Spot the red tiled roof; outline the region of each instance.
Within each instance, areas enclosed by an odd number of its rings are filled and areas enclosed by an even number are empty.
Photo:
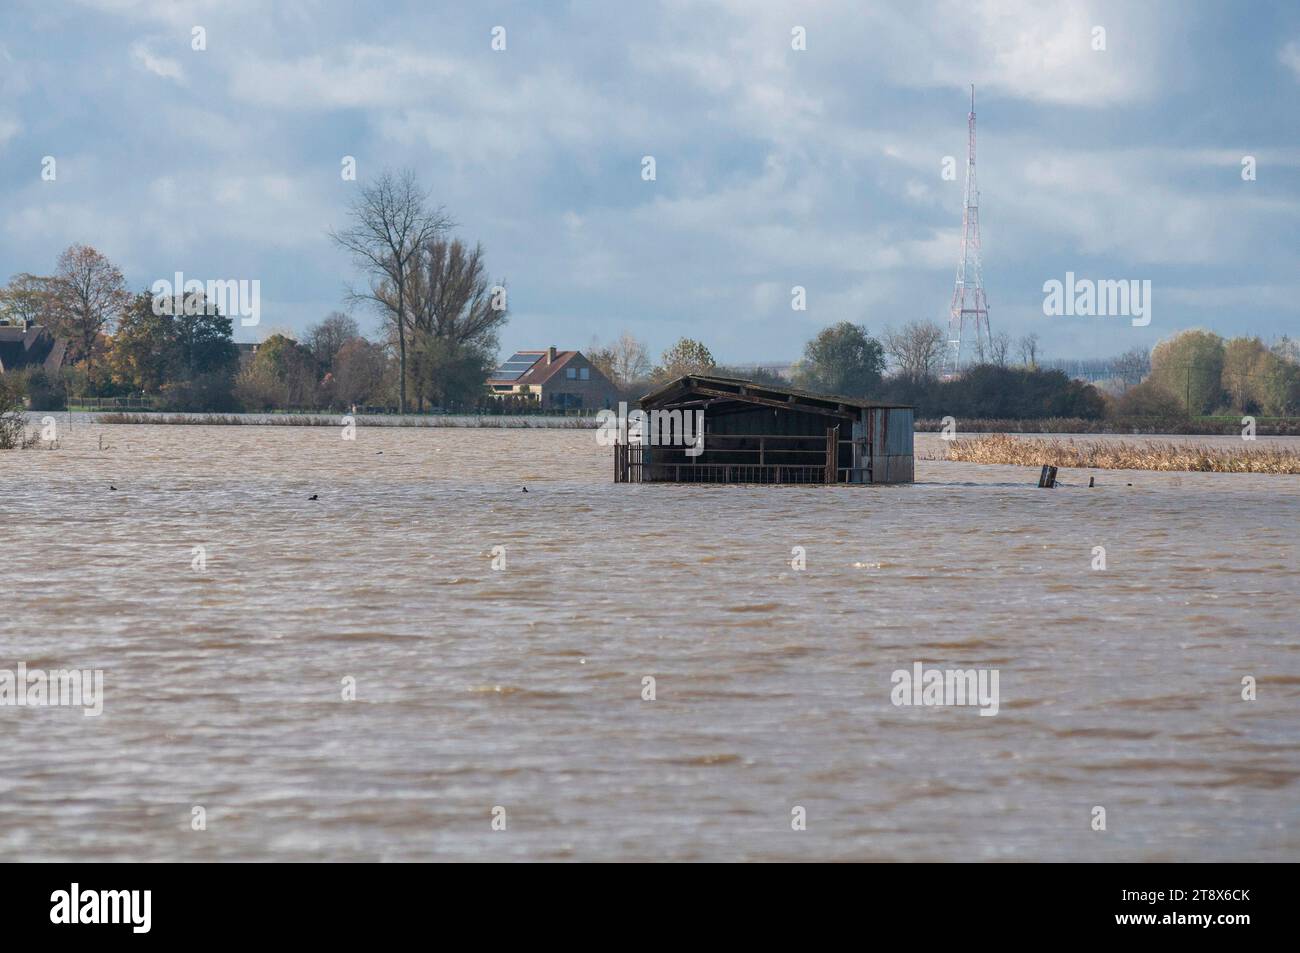
[[[536,355],[539,359],[525,372],[517,378],[510,379],[500,378],[489,378],[486,382],[490,385],[520,385],[539,386],[544,384],[560,370],[567,362],[581,352],[574,350],[558,351],[555,360],[548,364],[546,360],[547,350],[520,350],[515,353],[523,355]]]
[[[570,360],[580,352],[577,351],[558,351],[555,360],[548,364],[544,356],[515,382],[520,385],[543,385],[552,377]]]

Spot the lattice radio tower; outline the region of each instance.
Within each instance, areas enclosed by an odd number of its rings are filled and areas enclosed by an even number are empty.
[[[950,311],[949,352],[944,363],[945,376],[954,376],[962,366],[963,356],[962,352],[963,338],[972,343],[976,352],[990,353],[991,345],[987,302],[983,286],[978,207],[979,194],[976,176],[976,120],[973,84],[971,90],[971,110],[968,116],[968,157],[963,214],[963,232],[960,257]]]

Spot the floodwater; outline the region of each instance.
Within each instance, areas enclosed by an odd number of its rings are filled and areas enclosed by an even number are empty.
[[[103,714],[67,707],[0,707],[0,858],[7,860],[1300,860],[1300,616],[1296,587],[1300,476],[1062,470],[1060,489],[1039,491],[1029,469],[918,460],[916,485],[891,487],[717,487],[613,485],[611,452],[586,431],[358,428],[351,443],[333,426],[92,426],[82,419],[60,434],[61,450],[0,453],[0,557],[8,588],[0,621],[0,667],[103,669]],[[891,673],[923,666],[997,671],[1000,708],[893,705]],[[791,568],[792,548],[804,547],[806,569]],[[1244,676],[1255,679],[1257,698],[1242,700]],[[918,434],[918,457],[942,444]]]

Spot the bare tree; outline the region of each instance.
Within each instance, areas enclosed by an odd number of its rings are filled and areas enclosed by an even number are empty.
[[[490,282],[482,245],[467,246],[461,240],[436,237],[425,242],[414,260],[407,287],[407,310],[411,327],[409,377],[421,410],[426,397],[445,403],[470,403],[490,371],[497,346],[497,333],[508,317],[505,285]],[[386,280],[378,294],[392,305],[396,299],[396,287]]]
[[[333,371],[336,356],[345,343],[360,336],[358,324],[351,316],[335,310],[319,323],[308,327],[304,342],[325,371]]]
[[[944,329],[933,321],[913,321],[899,329],[886,328],[881,339],[886,352],[903,375],[912,378],[926,378],[934,376],[943,358],[947,335]]]
[[[989,357],[992,364],[1001,367],[1007,366],[1011,345],[1011,338],[1005,331],[1001,331],[991,337],[989,344]]]
[[[1270,351],[1280,359],[1294,363],[1300,363],[1300,340],[1293,339],[1284,334],[1270,346]]]
[[[490,285],[482,244],[470,248],[458,239],[448,240],[434,238],[425,243],[418,258],[418,267],[412,274],[408,300],[414,329],[425,336],[460,345],[495,347],[496,333],[508,318],[506,290],[503,284]]]
[[[341,231],[330,230],[331,239],[351,253],[356,263],[368,273],[371,285],[368,293],[352,292],[352,298],[376,303],[395,331],[399,350],[399,413],[406,412],[406,391],[407,333],[410,326],[407,291],[414,265],[425,245],[453,224],[442,208],[430,208],[428,193],[419,186],[413,172],[408,170],[396,175],[386,171],[373,183],[363,187],[350,210],[351,225]],[[386,283],[391,285],[393,294],[383,294]]]
[[[1021,359],[1025,366],[1032,369],[1037,367],[1037,358],[1039,343],[1039,336],[1035,333],[1030,333],[1020,338],[1017,343]]]
[[[1111,363],[1114,374],[1119,378],[1123,385],[1125,390],[1140,383],[1151,372],[1151,358],[1149,352],[1142,348],[1133,348],[1113,359]]]
[[[618,338],[607,346],[594,343],[585,356],[621,390],[625,390],[638,381],[648,378],[651,371],[651,363],[646,345],[638,340],[625,329]]]
[[[51,312],[56,333],[74,340],[88,368],[92,365],[95,346],[101,334],[111,330],[112,324],[130,299],[122,273],[113,263],[92,247],[75,244],[65,250],[58,259],[57,270],[51,282]]]

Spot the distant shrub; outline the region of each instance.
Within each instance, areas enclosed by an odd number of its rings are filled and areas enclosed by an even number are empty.
[[[914,406],[918,417],[933,418],[951,416],[961,419],[998,419],[1009,420],[1061,418],[1101,419],[1106,408],[1104,396],[1092,385],[1071,379],[1061,371],[986,365],[972,366],[956,379],[943,381],[924,377],[896,376],[885,380],[879,399]]]
[[[0,379],[0,449],[11,449],[24,446],[26,421],[23,391],[17,378],[12,375],[2,375]]]
[[[1154,380],[1148,379],[1128,390],[1116,400],[1115,415],[1122,417],[1142,417],[1187,418],[1185,403]]]
[[[28,373],[26,381],[26,388],[30,409],[36,411],[57,411],[67,409],[67,394],[64,381],[61,375],[52,375],[41,369]]]
[[[192,379],[169,382],[162,387],[162,408],[169,411],[186,412],[233,412],[241,409],[233,393],[233,382],[229,372],[217,371],[198,375]]]

